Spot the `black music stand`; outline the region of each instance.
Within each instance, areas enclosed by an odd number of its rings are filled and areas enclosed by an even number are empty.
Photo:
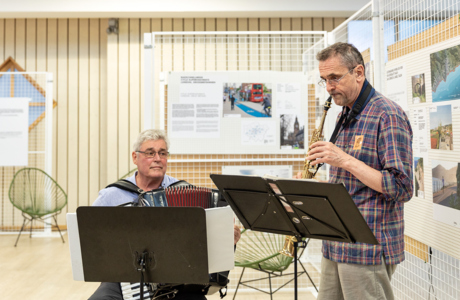
[[[193,284],[209,284],[205,209],[197,207],[78,207],[77,214],[84,277],[84,281],[107,282],[141,282],[141,297],[143,297],[142,282],[180,284],[186,283]]]
[[[254,176],[227,175],[211,174],[210,177],[223,195],[245,228],[258,231],[295,236],[298,241],[302,241],[302,237],[353,243],[358,242],[372,244],[378,244],[378,242],[358,209],[343,185],[305,180],[269,178]],[[297,243],[294,248],[295,275],[297,273]],[[295,280],[295,299],[297,299],[297,274]]]

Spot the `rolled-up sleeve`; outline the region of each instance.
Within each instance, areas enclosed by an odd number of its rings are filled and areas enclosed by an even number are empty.
[[[382,183],[383,193],[387,201],[407,202],[412,198],[413,192],[413,172],[412,167],[413,163],[412,144],[412,130],[409,122],[405,114],[401,116],[396,114],[387,114],[381,119],[378,146],[379,159],[382,166],[381,172],[383,176]]]

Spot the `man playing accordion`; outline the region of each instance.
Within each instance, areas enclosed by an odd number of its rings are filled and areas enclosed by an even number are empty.
[[[143,191],[149,191],[167,187],[179,181],[176,178],[166,175],[169,144],[168,138],[162,130],[149,129],[140,133],[136,141],[133,146],[132,158],[134,163],[138,169],[131,177],[125,179],[133,184]],[[98,197],[93,204],[93,206],[116,206],[128,203],[137,203],[139,194],[113,186],[100,190]],[[117,299],[124,300],[125,290],[119,283],[107,283],[103,282],[89,299],[92,300]],[[188,288],[187,286],[176,287],[175,299],[205,300],[206,298],[201,290]],[[235,225],[234,228],[234,243],[236,244],[240,237],[240,229]]]

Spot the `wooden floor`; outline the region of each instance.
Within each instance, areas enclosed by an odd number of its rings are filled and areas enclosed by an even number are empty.
[[[67,242],[63,243],[59,238],[45,238],[39,237],[31,238],[27,235],[22,235],[16,248],[14,245],[17,235],[0,235],[0,290],[3,299],[87,299],[97,287],[98,283],[90,283],[73,281],[70,262],[69,246]],[[63,236],[67,241],[67,235]]]
[[[72,274],[67,236],[64,234],[65,244],[58,238],[50,238],[36,237],[30,238],[27,234],[21,236],[17,248],[14,245],[17,235],[0,235],[0,291],[1,299],[38,299],[55,300],[87,299],[97,287],[98,283],[79,282],[72,280]],[[237,299],[246,300],[269,300],[270,296],[260,292],[252,292],[242,291],[237,294]],[[274,295],[273,299],[294,299],[293,292],[285,292],[279,291]],[[310,292],[299,292],[299,299],[306,300],[317,299]],[[206,297],[210,300],[220,300],[219,294]],[[229,291],[228,295],[224,299],[229,300],[233,299],[233,291]]]

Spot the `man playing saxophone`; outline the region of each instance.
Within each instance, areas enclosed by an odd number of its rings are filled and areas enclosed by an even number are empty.
[[[323,253],[319,300],[348,299],[394,299],[390,281],[397,265],[404,260],[404,224],[403,215],[404,203],[410,200],[413,194],[412,171],[412,130],[408,119],[401,107],[373,89],[366,79],[363,59],[360,53],[352,44],[336,43],[318,53],[319,69],[321,78],[319,85],[326,88],[336,104],[343,107],[330,142],[320,141],[311,144],[306,158],[312,166],[323,163],[330,164],[329,183],[343,183],[380,244],[374,245],[359,243],[354,244],[329,241],[323,241]]]

